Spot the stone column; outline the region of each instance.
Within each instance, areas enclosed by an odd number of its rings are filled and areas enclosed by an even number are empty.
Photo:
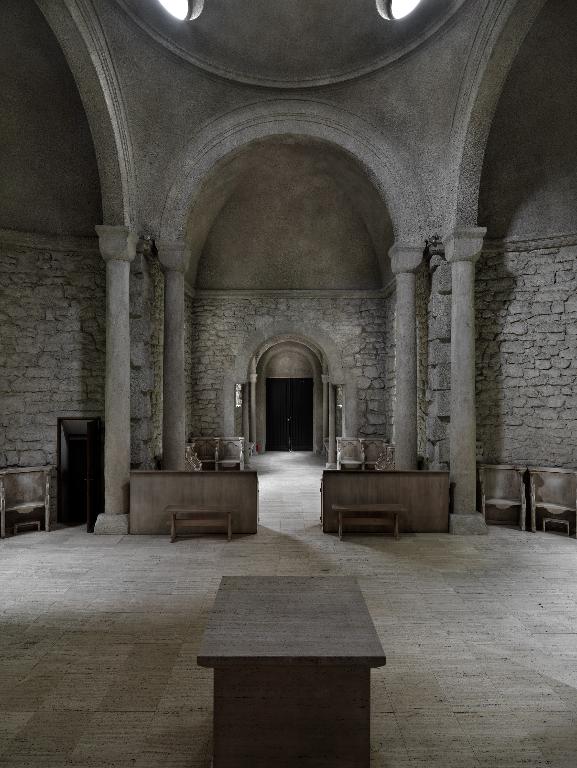
[[[323,426],[323,440],[328,437],[329,411],[329,394],[328,396],[329,379],[328,375],[324,374],[322,375],[323,397],[323,410],[322,414],[323,418],[322,420]]]
[[[160,243],[159,248],[159,258],[164,274],[164,341],[163,364],[163,456],[162,465],[164,470],[183,471],[185,467],[186,426],[185,403],[184,348],[184,276],[186,265],[186,246],[182,243]]]
[[[457,534],[479,534],[488,532],[481,514],[476,511],[476,418],[475,395],[475,264],[480,256],[486,229],[475,227],[460,227],[445,238],[446,258],[452,266],[451,366],[450,474],[453,487],[453,511],[450,522],[450,532]]]
[[[328,454],[326,468],[336,468],[336,404],[335,387],[330,381],[328,384],[328,419],[329,423],[328,430]]]
[[[248,445],[250,441],[250,412],[249,408],[250,384],[247,382],[242,384],[242,416],[243,436],[245,439],[245,466],[249,463],[250,456],[249,455],[249,449]]]
[[[256,453],[257,433],[257,425],[256,402],[257,402],[256,391],[258,377],[256,372],[252,371],[249,376],[250,384],[250,440],[255,443],[255,451]]]
[[[415,273],[422,260],[424,247],[395,244],[390,252],[392,270],[396,277],[396,318],[395,333],[396,355],[396,393],[394,419],[395,445],[395,458],[396,468],[400,470],[413,470],[417,468],[417,350],[416,327],[416,282]]]
[[[130,337],[129,285],[130,264],[136,253],[137,236],[122,226],[96,226],[100,250],[106,265],[106,357],[105,412],[104,479],[105,490],[104,513],[99,515],[94,528],[95,534],[127,534],[129,529],[130,441]]]

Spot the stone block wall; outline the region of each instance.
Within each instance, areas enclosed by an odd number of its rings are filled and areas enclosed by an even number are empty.
[[[32,235],[19,236],[14,233],[0,233],[0,406],[0,467],[57,464],[57,418],[64,416],[103,416],[105,361],[105,265],[99,253],[96,239],[60,241]],[[53,504],[56,498],[53,472]]]
[[[192,300],[190,308],[190,331],[187,335],[187,381],[191,383],[187,391],[188,431],[204,434],[221,434],[223,427],[223,386],[225,373],[233,369],[237,354],[256,331],[275,319],[283,319],[288,326],[293,321],[296,335],[301,327],[315,327],[332,339],[338,351],[344,371],[354,374],[358,388],[358,422],[360,435],[382,434],[390,438],[392,431],[392,412],[394,389],[394,297],[383,298],[300,296],[245,296],[201,294]]]
[[[569,467],[577,467],[577,245],[547,249],[534,242],[516,250],[513,244],[484,253],[477,267],[476,289],[477,341],[477,436],[480,455],[489,462],[518,462],[539,465]]]

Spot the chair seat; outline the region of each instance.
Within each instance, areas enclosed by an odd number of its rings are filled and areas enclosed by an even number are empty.
[[[493,506],[500,508],[508,508],[514,506],[520,506],[522,502],[518,499],[510,499],[494,498],[486,499],[485,504]]]
[[[6,507],[6,512],[12,512],[25,513],[33,510],[39,508],[45,508],[45,503],[43,499],[38,501],[34,501],[24,502],[7,506]]]
[[[345,458],[341,458],[340,461],[341,464],[362,465],[363,463],[362,461],[358,460],[351,459]]]
[[[536,507],[546,509],[550,513],[556,515],[563,514],[567,512],[576,512],[575,508],[571,508],[563,505],[536,501]]]

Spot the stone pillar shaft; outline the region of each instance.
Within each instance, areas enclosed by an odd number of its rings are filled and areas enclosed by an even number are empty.
[[[459,228],[446,239],[447,259],[452,265],[451,369],[450,471],[453,488],[453,513],[451,517],[451,532],[456,533],[486,533],[486,524],[476,509],[476,425],[475,378],[475,264],[480,255],[486,230],[482,228]]]
[[[322,420],[323,440],[328,437],[329,409],[329,398],[328,393],[329,381],[329,377],[323,373],[322,378],[323,396],[322,415],[323,419]]]
[[[250,383],[246,382],[242,384],[242,421],[243,435],[248,442],[250,439],[250,407],[249,403],[250,399]]]
[[[397,244],[391,250],[391,259],[393,271],[396,276],[396,318],[395,329],[396,359],[396,393],[394,419],[395,441],[396,446],[395,461],[398,470],[413,470],[417,468],[417,363],[416,312],[416,281],[415,272],[422,260],[423,247],[408,246]]]
[[[258,377],[256,373],[251,373],[250,376],[250,440],[255,443],[255,452],[256,450],[257,436],[256,403],[257,399],[256,394],[257,381]]]
[[[163,364],[163,470],[183,471],[185,467],[186,426],[185,411],[184,340],[184,291],[185,249],[182,244],[163,244],[160,249],[159,257],[164,273],[164,341]]]
[[[249,460],[249,450],[248,445],[250,441],[250,411],[249,407],[250,389],[250,384],[245,382],[242,386],[242,422],[243,436],[245,439],[245,465]]]
[[[328,419],[329,423],[328,432],[328,445],[327,468],[334,468],[336,465],[336,404],[335,387],[330,381],[328,384]]]
[[[105,412],[104,479],[105,505],[104,514],[99,515],[94,528],[96,534],[128,534],[129,491],[130,479],[130,332],[130,304],[129,289],[130,263],[135,256],[137,239],[127,228],[120,226],[96,226],[101,252],[106,264],[106,357]]]

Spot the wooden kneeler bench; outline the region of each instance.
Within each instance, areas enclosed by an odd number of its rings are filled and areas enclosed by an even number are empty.
[[[399,540],[399,514],[403,513],[407,513],[407,508],[398,504],[370,504],[366,505],[332,505],[333,512],[338,514],[339,528],[339,540],[343,539],[344,528],[346,523],[354,523],[354,525],[359,527],[380,525],[385,520],[393,519],[393,524],[394,538]]]
[[[171,524],[171,542],[175,542],[179,533],[180,523],[186,523],[186,528],[190,530],[190,524],[199,529],[208,528],[214,529],[215,524],[221,523],[223,528],[223,532],[226,532],[228,541],[232,539],[232,514],[234,510],[214,507],[202,506],[178,506],[174,505],[166,507],[165,511],[170,514]]]

